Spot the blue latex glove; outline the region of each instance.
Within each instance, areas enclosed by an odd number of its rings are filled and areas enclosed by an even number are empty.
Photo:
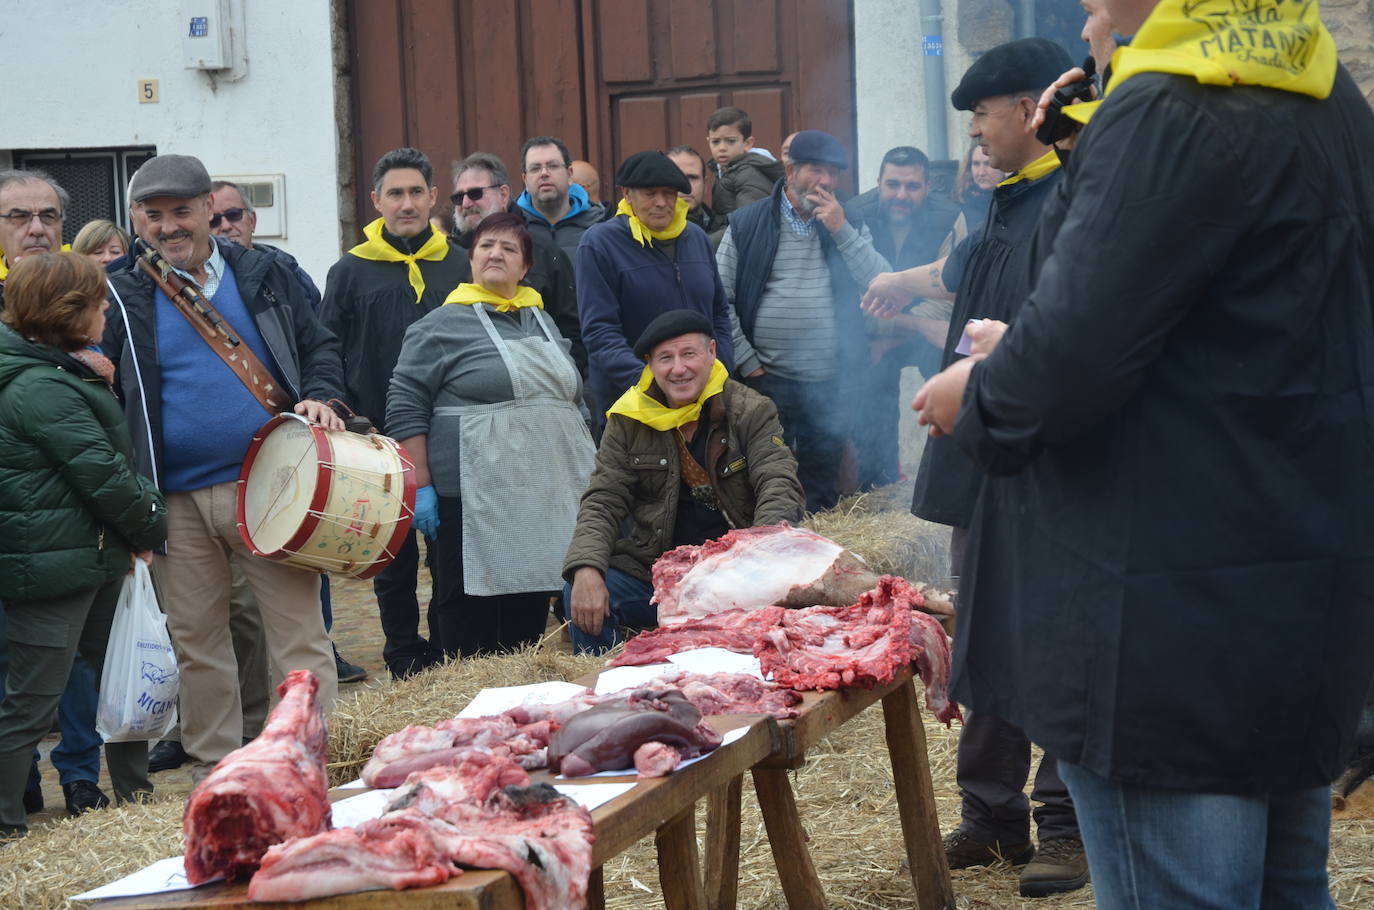
[[[431,484],[418,488],[416,494],[413,524],[418,529],[428,538],[432,539],[436,536],[440,523],[438,512],[437,494]]]

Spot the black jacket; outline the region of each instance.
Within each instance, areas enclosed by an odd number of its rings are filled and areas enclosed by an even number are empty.
[[[440,305],[457,285],[470,280],[471,270],[466,253],[451,242],[443,260],[419,260],[418,265],[426,287],[418,303],[404,262],[371,261],[347,253],[329,269],[319,317],[340,340],[346,388],[345,401],[360,414],[367,416],[386,435],[385,417],[387,392],[407,328]],[[411,239],[416,250],[429,236],[428,232]]]
[[[1115,781],[1195,791],[1257,793],[1323,787],[1340,772],[1374,668],[1374,262],[1374,176],[1366,160],[1374,142],[1374,115],[1342,68],[1327,100],[1258,87],[1213,87],[1174,74],[1138,74],[1113,92],[1081,135],[1061,186],[1045,209],[1042,233],[1053,242],[1032,294],[994,354],[974,368],[956,428],[956,440],[991,475],[979,505],[963,579],[952,690],[960,702],[1015,723],[1047,751]]]
[[[990,217],[979,234],[970,234],[949,257],[945,270],[947,287],[957,292],[942,358],[941,370],[963,356],[955,352],[969,318],[990,318],[1011,322],[1032,288],[1036,256],[1033,238],[1043,205],[1061,179],[1063,169],[1057,169],[1035,181],[1024,180],[996,189]],[[912,512],[919,517],[942,524],[966,528],[970,525],[983,474],[949,436],[929,438],[924,447],[913,494]]]
[[[582,340],[572,260],[554,242],[542,234],[531,231],[533,246],[533,260],[523,282],[536,290],[542,298],[546,312],[550,315],[562,336],[570,342],[572,356],[585,382],[587,375],[587,352]],[[471,233],[455,232],[450,237],[465,252],[470,249]],[[508,208],[509,212],[520,214],[520,210],[512,202]]]
[[[237,244],[212,238],[234,274],[239,291],[272,355],[267,365],[294,400],[313,399],[323,401],[343,397],[343,379],[337,338],[318,320],[297,278],[275,254],[245,249]],[[162,437],[161,412],[161,385],[156,336],[156,315],[153,280],[135,266],[107,276],[114,287],[101,348],[117,367],[115,387],[125,407],[138,470],[161,485]],[[206,415],[206,433],[214,433],[214,415]]]

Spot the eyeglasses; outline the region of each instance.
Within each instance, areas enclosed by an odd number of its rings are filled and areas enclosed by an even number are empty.
[[[6,213],[0,214],[5,219],[16,227],[26,225],[36,216],[44,226],[56,226],[63,221],[63,214],[54,208],[37,211],[28,211],[20,209],[14,209]]]
[[[554,174],[567,169],[567,165],[560,162],[552,162],[545,164],[537,164],[525,168],[525,173],[537,175],[544,173]]]
[[[453,193],[450,197],[451,202],[455,205],[462,205],[465,197],[469,198],[473,203],[481,200],[486,190],[490,189],[494,190],[499,188],[502,185],[490,185],[483,187],[477,187],[466,190],[460,190]]]
[[[244,208],[231,208],[219,213],[210,215],[210,228],[217,229],[223,220],[227,220],[230,224],[237,224],[242,220],[246,212]]]

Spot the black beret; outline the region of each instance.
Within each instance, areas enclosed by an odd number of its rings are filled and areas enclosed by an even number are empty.
[[[645,150],[632,155],[622,163],[615,176],[616,186],[635,188],[671,187],[684,194],[691,192],[691,186],[682,170],[662,152],[654,150]]]
[[[788,157],[794,164],[811,163],[826,164],[841,169],[847,169],[848,165],[847,154],[839,141],[828,133],[818,130],[801,130],[794,136],[788,151]]]
[[[1041,91],[1075,65],[1065,50],[1055,42],[1039,37],[1017,40],[994,47],[982,55],[969,67],[950,97],[954,109],[970,111],[984,99],[1025,91]]]
[[[142,202],[150,198],[161,196],[189,198],[211,193],[211,178],[201,161],[196,157],[173,154],[164,154],[148,159],[135,173],[130,182],[130,197],[133,202]]]
[[[686,309],[675,309],[663,313],[650,322],[635,342],[633,350],[636,356],[642,359],[647,358],[655,347],[665,341],[687,334],[704,334],[712,338],[714,334],[714,325],[701,311]]]

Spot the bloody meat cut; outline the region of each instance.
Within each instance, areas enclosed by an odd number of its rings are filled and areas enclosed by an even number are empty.
[[[656,689],[637,689],[627,696],[613,698],[574,716],[553,736],[548,752],[550,767],[568,777],[586,776],[600,771],[628,769],[634,764],[636,751],[645,743],[655,742],[674,748],[679,761],[665,762],[666,754],[659,750],[657,760],[646,763],[645,768],[658,774],[670,772],[681,759],[695,757],[719,747],[722,738],[702,720],[702,713],[679,690],[670,688]]]
[[[249,744],[227,755],[191,793],[184,812],[185,868],[188,881],[194,885],[220,878],[233,879],[252,872],[270,847],[288,839],[315,834],[329,829],[331,812],[327,794],[327,738],[323,712],[316,699],[319,680],[307,669],[290,672],[277,691],[281,699],[272,711],[261,734]]]
[[[664,626],[732,609],[754,609],[772,605],[801,608],[817,605],[843,606],[855,603],[862,593],[876,587],[881,577],[855,554],[819,534],[784,524],[738,529],[698,546],[680,546],[663,554],[653,565],[652,578],[659,625]],[[953,614],[948,596],[922,586],[932,596],[918,600],[914,605],[939,614]]]
[[[413,792],[394,796],[385,815],[351,829],[341,829],[279,845],[270,850],[249,886],[249,897],[256,901],[297,901],[363,890],[408,888],[441,883],[469,868],[502,869],[511,873],[521,885],[528,910],[580,910],[585,907],[594,838],[591,814],[547,785],[509,786],[489,791],[480,801],[475,798],[488,784],[525,772],[507,759],[504,768],[492,767],[465,780],[446,783],[441,780],[445,773],[461,778],[459,768],[435,768],[425,773],[427,780]],[[457,795],[456,800],[432,803],[432,814],[422,810],[427,798],[417,798],[417,792],[425,789],[432,798],[444,793]]]
[[[546,761],[544,751],[557,725],[547,719],[520,724],[506,714],[478,718],[458,718],[442,721],[433,727],[412,725],[384,738],[378,744],[360,776],[368,786],[379,788],[397,787],[413,772],[438,765],[454,764],[473,752],[506,754],[514,758],[527,768],[542,768]]]
[[[800,715],[795,706],[801,703],[802,697],[798,692],[747,674],[726,673],[698,674],[687,670],[663,675],[656,683],[676,686],[691,703],[705,715],[746,714],[769,714],[779,719],[791,719]]]
[[[889,683],[901,666],[914,659],[924,684],[926,707],[946,724],[961,716],[958,707],[948,700],[947,688],[950,664],[949,639],[936,619],[912,608],[922,595],[903,579],[884,575],[872,590],[863,593],[851,607],[814,607],[792,611],[773,606],[758,610],[731,610],[644,632],[629,640],[621,653],[609,662],[611,666],[652,664],[691,648],[716,647],[759,656],[765,675],[771,670],[777,683],[795,689],[832,689],[856,685],[867,686]]]

